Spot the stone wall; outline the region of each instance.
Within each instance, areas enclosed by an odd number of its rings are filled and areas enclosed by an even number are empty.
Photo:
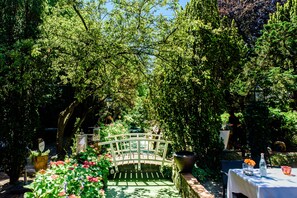
[[[214,195],[213,195],[206,190],[191,173],[180,173],[177,171],[177,167],[174,165],[173,164],[173,169],[172,174],[173,172],[172,178],[174,183],[176,187],[179,191],[183,198],[214,198]]]

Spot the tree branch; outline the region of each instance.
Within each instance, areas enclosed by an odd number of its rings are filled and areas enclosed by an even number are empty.
[[[85,22],[85,21],[80,13],[78,9],[77,9],[75,4],[73,4],[73,7],[75,11],[81,20],[87,32],[88,30],[88,28]]]

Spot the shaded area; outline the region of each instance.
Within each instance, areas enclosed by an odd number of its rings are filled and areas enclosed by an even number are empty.
[[[180,196],[172,181],[163,177],[163,175],[159,172],[153,172],[127,171],[125,172],[121,172],[115,174],[112,180],[109,180],[108,184],[107,193],[106,191],[107,197],[114,198],[120,198],[149,197],[147,198],[154,197],[160,197],[165,198],[163,197],[174,198],[180,198]]]

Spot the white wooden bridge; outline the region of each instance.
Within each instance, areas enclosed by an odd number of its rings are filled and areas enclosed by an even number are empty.
[[[165,164],[172,163],[172,160],[167,160],[166,157],[168,146],[170,142],[163,139],[162,135],[153,134],[145,133],[126,133],[128,134],[123,134],[111,136],[108,136],[107,141],[101,142],[92,137],[93,141],[98,142],[98,146],[107,146],[112,156],[113,160],[113,164],[117,173],[119,171],[118,166],[129,164],[134,164],[137,170],[141,170],[141,164],[149,164],[160,165],[161,169]],[[93,136],[92,134],[87,136]]]

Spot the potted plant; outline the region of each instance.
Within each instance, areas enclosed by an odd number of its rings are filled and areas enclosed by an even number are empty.
[[[174,160],[178,168],[180,173],[191,173],[196,160],[196,154],[194,152],[186,151],[178,151],[180,152],[175,152],[173,156],[174,156]]]
[[[31,159],[33,164],[36,171],[38,171],[42,169],[46,170],[45,169],[47,168],[48,157],[48,153],[49,155],[50,151],[49,149],[43,152],[39,151],[37,151],[35,150],[30,152],[30,159]]]

